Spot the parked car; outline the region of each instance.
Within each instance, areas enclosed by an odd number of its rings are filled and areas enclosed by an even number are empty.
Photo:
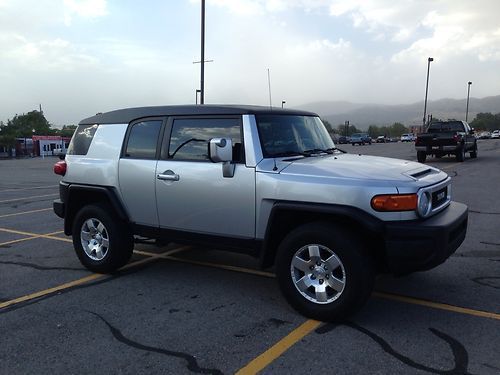
[[[341,144],[345,144],[349,143],[349,141],[348,137],[344,136],[339,136],[338,139],[338,143]]]
[[[353,146],[357,144],[361,145],[370,144],[371,146],[372,141],[371,137],[368,134],[364,133],[355,133],[351,135],[350,143],[353,145],[351,146]]]
[[[496,139],[500,138],[500,130],[494,130],[491,134],[491,139]]]
[[[274,266],[278,283],[287,301],[302,314],[317,320],[341,321],[361,307],[371,295],[377,271],[401,274],[434,268],[451,256],[466,238],[468,206],[451,200],[451,179],[445,172],[410,161],[346,153],[338,150],[317,114],[298,110],[245,106],[186,105],[130,108],[95,115],[80,122],[71,141],[65,160],[56,163],[53,171],[62,176],[59,186],[59,198],[52,203],[55,213],[64,220],[64,234],[73,236],[73,247],[81,263],[92,272],[112,273],[127,263],[133,254],[134,240],[157,239],[167,242],[195,244],[223,250],[245,252],[259,260],[262,269]],[[192,273],[183,276],[196,279],[197,275]],[[164,293],[168,296],[169,288],[165,284]]]
[[[476,138],[479,139],[490,139],[492,134],[491,133],[487,131],[483,131],[483,132],[477,134]]]
[[[409,134],[402,134],[400,138],[400,141],[403,142],[413,142],[415,140],[415,136],[411,133],[407,133]]]
[[[379,135],[376,139],[376,143],[385,143],[389,141],[385,135]]]
[[[426,132],[419,135],[415,143],[415,148],[417,152],[417,160],[421,163],[425,163],[427,155],[433,155],[439,158],[445,155],[451,155],[455,156],[457,161],[462,162],[465,160],[466,152],[470,153],[470,158],[477,158],[478,153],[477,140],[472,129],[467,122],[463,121],[451,120],[453,121],[437,121],[430,124]]]

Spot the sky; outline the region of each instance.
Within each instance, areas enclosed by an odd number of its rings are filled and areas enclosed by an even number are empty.
[[[295,107],[318,101],[348,101],[358,103],[407,104],[424,100],[428,57],[435,59],[430,65],[429,100],[444,98],[461,99],[467,97],[467,82],[472,80],[471,97],[481,98],[500,94],[500,0],[206,0],[206,33],[205,59],[214,61],[205,63],[205,104],[246,104],[269,105],[269,70],[272,105]],[[150,105],[195,104],[196,91],[200,86],[200,64],[192,63],[200,60],[200,0],[0,0],[0,120],[4,121],[42,106],[46,118],[56,126],[74,124],[96,113],[122,108]]]

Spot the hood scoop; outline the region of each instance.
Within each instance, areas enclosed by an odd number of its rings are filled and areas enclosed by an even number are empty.
[[[418,180],[423,178],[431,174],[437,173],[437,170],[433,168],[429,167],[425,167],[420,169],[409,171],[408,172],[404,174],[414,179],[414,180]]]

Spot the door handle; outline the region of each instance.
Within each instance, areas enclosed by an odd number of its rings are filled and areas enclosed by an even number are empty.
[[[157,179],[167,181],[179,181],[180,177],[177,173],[176,175],[172,170],[167,170],[162,173],[157,175]]]

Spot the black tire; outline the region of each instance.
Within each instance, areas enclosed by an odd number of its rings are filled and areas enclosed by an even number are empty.
[[[465,149],[465,145],[462,145],[456,153],[456,160],[459,162],[464,162],[465,160],[465,153],[466,155]]]
[[[470,157],[473,158],[477,158],[478,152],[477,144],[475,141],[473,149],[470,153]]]
[[[115,271],[127,263],[132,255],[134,244],[133,237],[127,225],[116,216],[112,208],[106,204],[95,204],[84,206],[76,215],[73,225],[73,243],[75,251],[81,263],[88,269],[94,272],[103,273],[110,273]],[[89,244],[84,249],[84,243]]]
[[[352,143],[352,146],[355,146],[355,143]]]
[[[340,321],[352,314],[362,307],[372,292],[375,276],[375,271],[373,260],[364,253],[364,246],[356,237],[347,230],[324,222],[317,222],[303,225],[297,228],[287,235],[278,247],[276,263],[276,273],[281,290],[290,305],[303,315],[313,319],[325,321]],[[311,257],[311,252],[321,255]],[[305,270],[301,271],[299,267]]]
[[[426,155],[427,156],[425,151],[417,151],[417,161],[420,163],[425,163],[426,159]]]

